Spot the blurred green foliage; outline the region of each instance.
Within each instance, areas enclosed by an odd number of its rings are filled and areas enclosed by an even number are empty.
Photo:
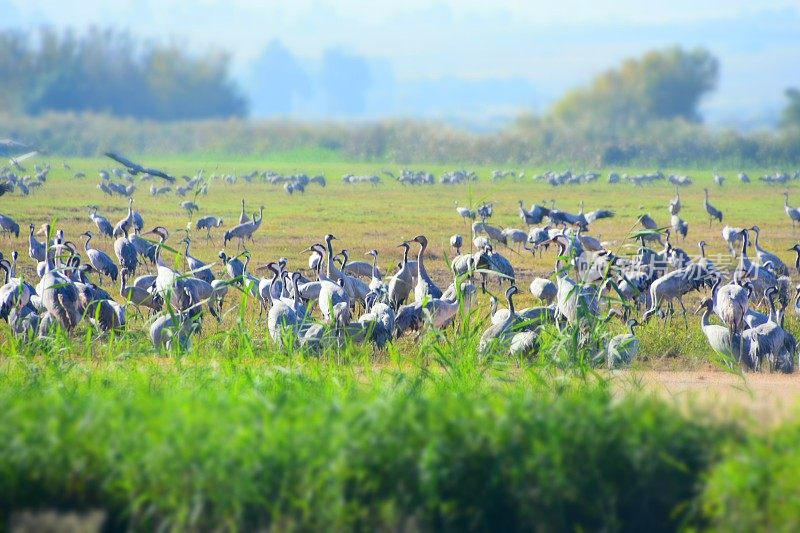
[[[96,112],[125,117],[162,120],[175,120],[246,115],[246,102],[229,76],[229,59],[226,54],[210,52],[200,56],[192,56],[178,43],[154,44],[137,40],[128,33],[109,29],[92,28],[80,35],[70,31],[60,32],[45,27],[33,33],[11,30],[0,31],[0,110],[10,113],[36,115],[53,111]]]
[[[682,119],[690,121],[699,121],[698,106],[703,96],[715,87],[718,70],[718,62],[707,50],[699,49],[687,51],[677,46],[663,50],[652,50],[639,59],[628,59],[617,69],[610,70],[597,77],[589,87],[571,91],[554,105],[553,112],[555,119],[573,127],[590,128],[615,137],[627,129],[641,126],[655,120]]]
[[[691,419],[656,399],[616,398],[606,385],[528,370],[513,380],[494,379],[475,370],[461,358],[440,371],[359,370],[350,365],[324,364],[303,369],[299,360],[290,368],[269,367],[238,360],[191,361],[134,359],[105,363],[7,362],[0,383],[0,513],[41,507],[67,510],[102,509],[108,513],[109,527],[138,530],[358,530],[547,531],[590,530],[667,531],[697,519],[693,505],[702,487],[699,480],[734,432],[702,417]]]

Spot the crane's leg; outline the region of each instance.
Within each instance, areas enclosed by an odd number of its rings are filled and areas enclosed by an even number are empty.
[[[679,297],[678,300],[682,309],[683,317],[684,319],[685,327],[688,331],[688,321],[686,309],[681,297]]]

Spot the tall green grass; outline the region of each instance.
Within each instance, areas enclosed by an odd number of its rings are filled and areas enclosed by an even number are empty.
[[[694,518],[692,504],[700,487],[699,478],[732,432],[702,419],[688,419],[662,403],[646,398],[616,400],[603,382],[565,379],[555,386],[546,374],[521,369],[513,380],[493,378],[475,364],[450,366],[443,371],[357,370],[355,366],[312,361],[292,368],[220,359],[191,358],[156,361],[121,360],[99,363],[35,362],[28,359],[6,359],[0,378],[0,506],[5,514],[22,509],[101,509],[107,513],[107,525],[137,529],[363,529],[390,528],[463,530],[670,529]]]

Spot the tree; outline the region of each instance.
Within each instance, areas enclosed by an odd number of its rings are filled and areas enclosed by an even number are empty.
[[[229,57],[224,54],[211,52],[198,57],[188,55],[177,45],[142,44],[128,33],[107,29],[91,28],[80,36],[71,31],[59,32],[44,27],[35,36],[7,30],[0,32],[0,110],[18,114],[35,115],[49,111],[93,112],[160,120],[192,119],[244,115],[248,105],[229,76]]]
[[[335,114],[354,115],[363,113],[366,107],[366,94],[370,84],[370,77],[369,64],[365,58],[336,49],[327,49],[323,55],[323,62],[321,76],[321,82],[327,110]]]
[[[553,116],[565,122],[583,123],[593,127],[619,129],[639,126],[653,120],[681,118],[691,121],[700,121],[698,107],[702,97],[715,87],[718,73],[718,61],[707,51],[703,49],[688,51],[678,47],[652,51],[638,59],[628,59],[617,69],[612,69],[598,76],[589,87],[572,91],[553,106]]]
[[[784,92],[789,101],[783,112],[781,122],[781,127],[788,131],[800,132],[800,89],[794,88],[789,88]]]
[[[253,65],[252,73],[253,111],[256,116],[270,116],[290,114],[300,99],[309,97],[311,93],[311,85],[309,77],[298,59],[279,41],[273,40],[265,48]]]

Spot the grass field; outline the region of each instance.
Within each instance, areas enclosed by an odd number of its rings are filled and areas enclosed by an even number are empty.
[[[485,325],[488,298],[454,330],[403,338],[385,350],[353,345],[315,357],[274,348],[254,301],[242,308],[239,296],[229,296],[226,315],[219,325],[209,317],[186,354],[157,354],[147,341],[144,321],[130,313],[127,332],[99,339],[83,325],[72,337],[23,344],[13,339],[4,323],[0,332],[0,517],[10,521],[19,510],[100,511],[112,527],[208,530],[295,529],[513,530],[731,528],[731,512],[743,501],[776,521],[747,522],[752,529],[791,528],[798,513],[780,512],[788,503],[780,491],[797,467],[781,429],[794,410],[784,409],[772,433],[761,428],[765,408],[728,411],[689,401],[678,405],[662,398],[684,390],[670,385],[662,396],[650,395],[652,375],[678,370],[724,375],[692,316],[688,331],[679,319],[666,326],[654,320],[640,331],[641,351],[633,372],[597,373],[586,365],[546,358],[518,360],[476,354],[477,339]],[[288,196],[280,185],[211,182],[208,195],[197,198],[201,213],[223,216],[229,228],[238,217],[241,197],[251,212],[265,205],[264,223],[249,246],[255,266],[286,255],[290,268],[306,268],[306,256],[297,252],[331,232],[355,259],[370,248],[378,248],[384,270],[400,260],[398,243],[421,233],[431,240],[429,268],[438,284],[448,285],[449,235],[470,232],[453,207],[493,201],[495,226],[522,227],[516,201],[555,203],[561,209],[576,212],[581,199],[588,209],[612,208],[618,216],[595,223],[591,232],[622,247],[640,212],[648,212],[661,224],[668,225],[667,205],[675,190],[665,182],[642,188],[604,183],[555,188],[529,178],[545,169],[525,168],[527,179],[491,183],[490,168],[474,168],[481,180],[467,185],[404,187],[385,178],[381,187],[342,184],[342,173],[372,174],[397,165],[316,160],[297,154],[272,160],[158,159],[146,162],[177,175],[240,173],[256,170],[327,175],[328,187],[309,186],[305,194]],[[783,209],[782,189],[761,184],[741,185],[734,178],[739,169],[717,169],[730,179],[722,189],[712,185],[711,171],[687,170],[696,183],[681,193],[690,238],[675,243],[693,254],[700,239],[708,241],[711,254],[726,253],[718,222],[710,226],[702,205],[702,186],[709,186],[712,202],[733,226],[761,226],[764,246],[791,264],[795,235]],[[113,222],[124,216],[128,200],[104,196],[96,187],[98,169],[111,167],[106,160],[69,160],[72,171],[62,170],[60,159],[51,159],[53,169],[44,188],[28,197],[0,197],[0,212],[14,217],[22,227],[20,238],[0,241],[3,254],[19,249],[24,273],[31,275],[25,227],[54,220],[72,241],[91,225],[88,206],[95,205]],[[161,224],[174,233],[189,222],[175,195],[151,198],[145,182],[134,197],[148,229]],[[553,248],[541,258],[505,249],[525,290],[532,276],[549,276],[555,259]],[[192,255],[212,262],[222,246],[219,228],[211,245],[195,233]],[[752,393],[784,385],[795,376],[765,377]],[[719,380],[726,389],[748,391],[747,382],[735,377]],[[455,167],[410,165],[438,175]],[[113,256],[110,241],[92,241]],[[774,442],[782,455],[765,459]],[[522,293],[518,305],[531,305],[531,295]],[[753,178],[769,170],[745,169]],[[80,169],[88,178],[71,178]],[[793,315],[789,328],[799,332]],[[634,174],[641,169],[613,169]]]
[[[526,179],[490,182],[488,167],[473,169],[481,176],[478,182],[454,186],[403,186],[385,177],[381,186],[342,184],[342,174],[379,174],[382,169],[398,170],[397,166],[386,164],[319,161],[325,155],[300,153],[265,161],[253,160],[175,159],[147,161],[176,175],[194,175],[201,167],[208,174],[244,173],[254,170],[272,170],[284,174],[324,174],[329,179],[326,189],[311,184],[304,195],[287,195],[282,187],[261,183],[227,185],[221,180],[212,181],[207,196],[199,196],[200,216],[211,214],[223,217],[230,228],[238,218],[240,199],[245,198],[250,213],[265,205],[265,221],[248,247],[253,254],[251,269],[282,256],[289,258],[289,269],[306,268],[306,255],[298,253],[330,232],[338,237],[337,247],[350,249],[352,259],[365,259],[362,254],[373,247],[380,252],[380,267],[391,272],[401,257],[397,244],[418,234],[425,234],[431,242],[427,264],[436,282],[444,287],[451,282],[448,264],[455,252],[448,245],[451,234],[461,233],[469,243],[469,226],[455,213],[454,204],[473,207],[483,201],[495,202],[495,214],[490,223],[503,227],[524,227],[518,216],[517,201],[550,203],[552,199],[560,209],[577,213],[579,201],[584,200],[587,211],[607,207],[617,212],[614,218],[593,223],[592,234],[610,242],[622,252],[636,250],[626,237],[636,225],[638,215],[648,211],[661,226],[670,224],[666,206],[676,192],[667,181],[640,188],[628,184],[608,185],[604,177],[594,184],[555,188],[529,178],[547,169],[526,169]],[[702,202],[704,185],[711,189],[711,202],[725,213],[724,223],[739,227],[757,224],[762,228],[762,245],[791,264],[794,253],[787,251],[797,240],[783,208],[782,188],[757,183],[742,186],[735,177],[739,169],[716,169],[729,178],[722,189],[713,184],[710,170],[661,169],[667,174],[686,172],[694,178],[694,185],[681,191],[683,209],[680,216],[690,224],[688,239],[674,243],[695,255],[700,239],[709,243],[708,253],[719,266],[730,260],[717,222],[709,226]],[[27,247],[24,226],[55,220],[69,238],[79,243],[78,234],[94,227],[88,217],[89,205],[95,205],[113,222],[125,216],[127,200],[121,197],[109,198],[96,188],[98,169],[112,167],[109,160],[69,160],[72,171],[62,170],[61,161],[54,159],[49,179],[44,189],[27,198],[15,196],[3,198],[0,211],[15,218],[23,228],[19,239],[2,242],[3,251],[17,249],[25,260]],[[642,360],[654,359],[659,366],[685,368],[708,359],[704,338],[695,326],[686,331],[682,324],[669,325],[671,335],[663,335],[664,327],[653,322],[643,329]],[[180,238],[175,230],[187,227],[188,216],[178,205],[183,198],[171,195],[154,198],[148,193],[149,184],[144,182],[135,195],[135,207],[143,215],[147,229],[161,224],[173,232],[172,244]],[[540,258],[522,250],[500,249],[514,264],[520,285],[524,290],[532,277],[551,275],[556,254],[553,247]],[[201,233],[194,233],[192,254],[208,263],[217,259],[224,227],[212,232],[217,241],[207,244]],[[436,175],[455,168],[422,164],[409,167],[428,170]],[[113,256],[112,241],[95,240],[93,244]],[[526,290],[517,298],[521,307],[533,303]],[[745,169],[754,178],[769,171],[762,169]],[[88,174],[83,180],[70,177],[78,169]],[[614,169],[633,174],[648,169]],[[32,261],[21,264],[31,275]],[[489,289],[499,294],[495,285]],[[697,298],[687,298],[693,305]],[[206,329],[212,334],[215,326]]]

